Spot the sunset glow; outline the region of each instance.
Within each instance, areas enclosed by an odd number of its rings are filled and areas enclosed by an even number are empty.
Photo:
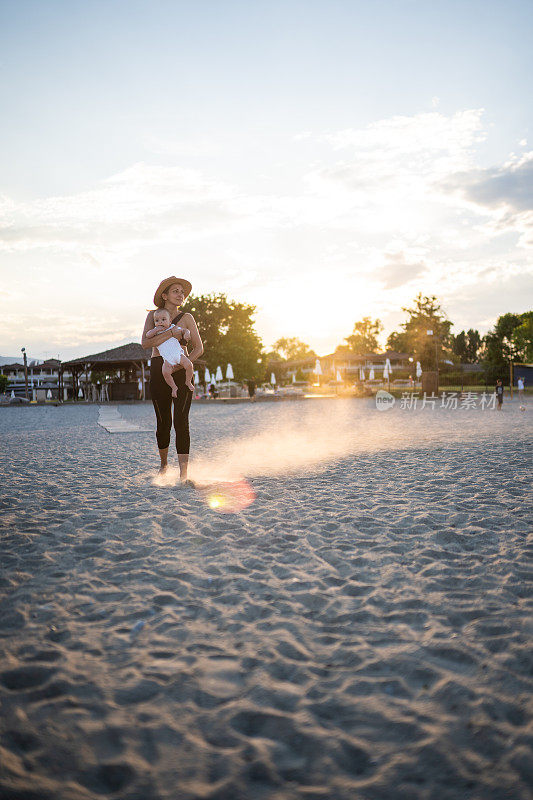
[[[267,349],[280,335],[300,337],[322,355],[335,349],[363,315],[382,318],[385,337],[402,319],[401,309],[418,291],[438,295],[457,330],[472,326],[484,333],[503,310],[524,311],[532,279],[532,219],[530,186],[533,161],[529,135],[530,107],[526,102],[531,49],[526,39],[532,6],[519,2],[496,6],[486,15],[483,4],[393,3],[380,23],[368,4],[338,1],[331,4],[223,3],[224,14],[203,14],[202,7],[164,1],[154,9],[146,5],[58,3],[34,11],[28,30],[25,0],[5,12],[0,37],[5,63],[0,95],[5,119],[1,135],[4,164],[0,204],[1,299],[0,354],[16,355],[24,344],[32,357],[75,357],[138,339],[155,287],[162,277],[177,271],[189,276],[195,293],[221,292],[257,306],[256,325]]]

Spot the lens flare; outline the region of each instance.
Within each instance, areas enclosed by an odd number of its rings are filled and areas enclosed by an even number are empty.
[[[244,478],[237,481],[230,481],[218,482],[205,487],[202,491],[203,496],[209,508],[219,513],[224,513],[228,514],[240,512],[252,504],[255,499],[256,495],[250,484]]]
[[[225,497],[221,494],[213,494],[208,497],[207,501],[209,506],[213,509],[220,509],[225,503]]]

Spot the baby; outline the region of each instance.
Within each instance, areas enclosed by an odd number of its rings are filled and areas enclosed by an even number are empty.
[[[166,383],[172,388],[172,397],[177,397],[177,386],[171,374],[175,371],[177,365],[181,365],[185,370],[186,380],[185,382],[190,391],[194,391],[192,380],[193,376],[193,364],[186,356],[183,348],[174,336],[156,347],[163,358],[162,374]],[[153,314],[154,318],[155,327],[146,333],[147,337],[151,338],[164,332],[175,328],[182,333],[182,337],[187,341],[190,337],[190,331],[185,328],[177,328],[171,323],[171,319],[169,311],[164,309],[156,309]]]

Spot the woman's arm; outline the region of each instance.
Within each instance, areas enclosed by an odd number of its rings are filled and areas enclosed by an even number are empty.
[[[203,344],[195,321],[191,314],[187,312],[181,320],[187,327],[191,335],[188,345],[192,348],[188,356],[189,359],[193,362],[203,354]]]
[[[153,312],[148,312],[141,338],[141,344],[143,348],[148,349],[151,347],[156,347],[173,336],[173,331],[168,331],[149,337],[147,335],[154,327]]]

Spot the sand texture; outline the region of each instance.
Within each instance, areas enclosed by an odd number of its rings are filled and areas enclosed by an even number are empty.
[[[429,409],[380,412],[368,401],[317,401],[230,406],[192,405],[191,424],[197,479],[247,478],[257,497],[239,514],[221,514],[208,506],[206,493],[174,485],[172,472],[164,486],[154,482],[156,459],[153,411],[150,405],[119,406],[119,415],[138,429],[110,433],[98,423],[97,405],[0,409],[2,454],[0,580],[0,797],[4,800],[81,800],[107,797],[134,800],[529,800],[533,784],[532,666],[531,409],[521,414],[516,403],[498,411]]]

